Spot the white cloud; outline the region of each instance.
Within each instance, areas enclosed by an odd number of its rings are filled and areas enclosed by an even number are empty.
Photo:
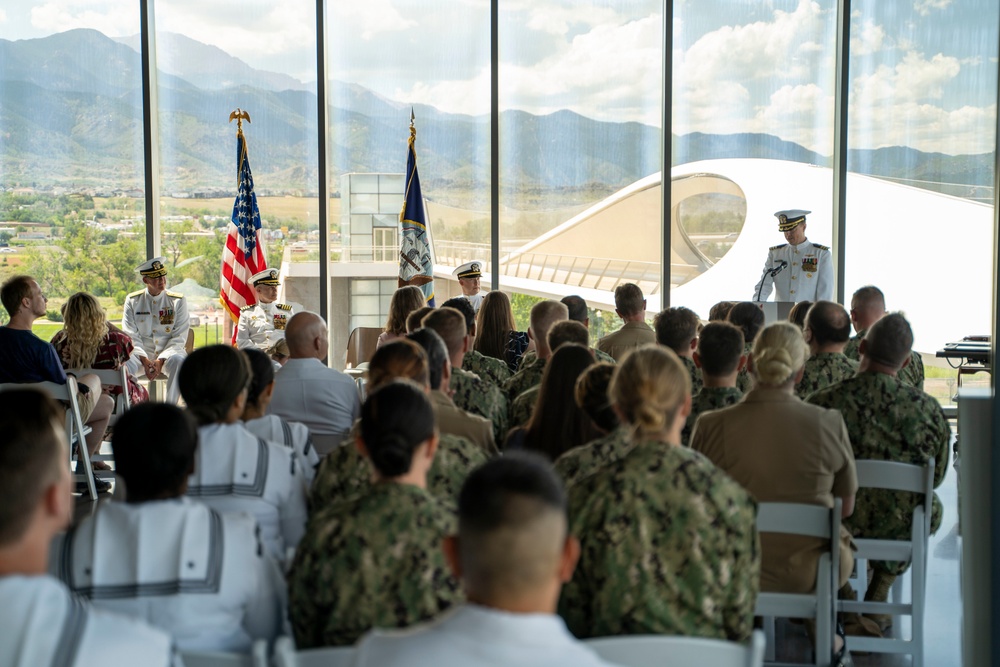
[[[957,58],[937,54],[928,60],[921,54],[910,51],[893,67],[881,64],[872,74],[855,78],[852,83],[852,100],[863,106],[876,106],[887,102],[896,103],[936,100],[943,98],[944,86],[959,74],[961,66]]]
[[[2,9],[0,9],[0,23],[4,23],[8,20],[6,11]]]
[[[535,5],[531,10],[527,25],[529,29],[545,32],[555,35],[564,35],[568,33],[571,25],[582,24],[593,26],[615,22],[618,18],[616,12],[610,8],[580,6],[564,7],[545,5],[539,6]]]
[[[138,31],[139,23],[139,3],[124,0],[63,0],[59,2],[45,2],[32,8],[30,14],[31,26],[50,34],[73,29],[86,28],[98,30],[107,35],[116,36],[132,34]]]
[[[346,22],[354,27],[358,34],[366,41],[384,33],[400,32],[416,26],[418,21],[404,18],[392,4],[390,0],[364,0],[357,2],[352,1],[327,3],[330,10],[329,22]]]
[[[966,106],[952,110],[947,110],[935,105],[907,101],[896,104],[879,106],[863,106],[851,104],[851,118],[850,143],[852,148],[874,148],[890,146],[907,146],[930,152],[940,152],[953,155],[966,154],[982,154],[992,150],[996,113],[996,104],[985,107]]]
[[[874,53],[882,49],[886,39],[886,35],[884,29],[872,20],[869,19],[864,21],[862,25],[852,27],[851,48],[851,55],[855,57],[867,55]]]
[[[937,10],[944,10],[952,4],[953,0],[917,0],[914,6],[916,11],[922,16],[926,16]]]

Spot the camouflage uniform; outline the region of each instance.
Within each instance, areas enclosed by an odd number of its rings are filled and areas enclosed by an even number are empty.
[[[912,387],[923,390],[925,375],[924,366],[921,355],[915,351],[911,351],[909,364],[897,373],[899,380]],[[860,361],[860,342],[866,334],[868,330],[862,330],[849,340],[845,348],[844,353],[848,358],[856,361]]]
[[[605,362],[613,364],[617,363],[614,357],[604,352],[593,347],[589,347],[590,350],[594,355],[597,362]],[[537,354],[535,350],[529,350],[524,353],[520,360],[518,368],[519,371],[537,359]]]
[[[352,438],[327,454],[321,461],[311,488],[309,500],[312,513],[358,495],[371,487],[372,470],[368,460],[359,454]],[[450,507],[455,507],[461,487],[471,470],[486,462],[490,458],[483,449],[464,438],[446,434],[440,436],[439,445],[427,477],[427,490],[437,500]]]
[[[749,363],[747,363],[742,370],[738,372],[737,379],[737,388],[744,394],[748,393],[754,386],[755,382],[753,377],[749,370]],[[745,343],[744,352],[742,353],[748,357],[752,352],[753,342]]]
[[[482,379],[476,374],[466,370],[453,368],[450,383],[450,388],[453,392],[452,399],[458,408],[473,414],[484,417],[493,423],[494,443],[502,443],[508,429],[508,403],[506,397],[499,387]]]
[[[690,375],[691,383],[691,395],[694,396],[700,392],[703,386],[703,381],[701,371],[696,365],[692,358],[682,356],[678,355]]]
[[[522,393],[528,389],[534,386],[540,385],[545,368],[547,360],[536,358],[533,362],[520,370],[506,382],[503,388],[507,395],[508,399],[511,403]]]
[[[463,360],[462,369],[476,374],[481,378],[501,387],[510,379],[511,373],[504,361],[496,358],[487,356],[475,350],[469,350]]]
[[[581,539],[581,559],[572,580],[564,587],[559,609],[571,631],[580,638],[632,634],[660,634],[694,636],[742,641],[751,634],[760,574],[760,547],[756,527],[756,504],[749,494],[703,456],[688,449],[649,441],[636,444],[626,456],[569,487],[569,507],[573,534]]]
[[[530,419],[537,401],[540,389],[540,385],[536,385],[521,393],[511,404],[510,412],[509,427],[514,428],[526,425]]]
[[[630,451],[634,443],[630,436],[630,429],[626,426],[622,426],[602,437],[568,451],[561,455],[554,464],[554,468],[564,481],[567,487],[595,473],[607,465],[619,460]]]
[[[744,395],[737,387],[704,387],[692,398],[692,407],[681,436],[683,446],[688,447],[690,443],[690,437],[697,419],[702,413],[723,408],[738,403]]]
[[[455,531],[454,515],[424,490],[412,485],[388,482],[375,485],[357,497],[331,505],[313,516],[298,547],[288,575],[289,614],[298,648],[351,645],[372,627],[401,628],[429,620],[462,599],[458,584],[450,574],[441,546],[443,538]]]
[[[813,393],[835,384],[856,374],[859,364],[841,353],[819,353],[809,357],[806,362],[802,379],[795,387],[795,394],[804,400]]]
[[[812,395],[807,402],[839,410],[843,416],[856,460],[884,460],[923,465],[933,458],[935,462],[935,488],[942,482],[946,472],[950,434],[949,426],[937,401],[928,395],[884,373],[865,372]],[[910,538],[912,509],[922,502],[918,494],[860,488],[857,493],[854,513],[842,522],[857,537],[906,540]],[[873,566],[889,574],[899,574],[905,571],[907,563],[873,562]],[[940,526],[943,508],[939,498],[934,494],[931,526],[933,533]]]

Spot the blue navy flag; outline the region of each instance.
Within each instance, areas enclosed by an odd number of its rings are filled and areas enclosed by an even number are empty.
[[[411,119],[406,172],[406,185],[404,203],[399,217],[401,226],[400,266],[397,286],[415,285],[420,287],[429,306],[435,307],[433,276],[433,261],[425,209],[418,176],[415,148],[415,135],[414,116],[411,110]]]

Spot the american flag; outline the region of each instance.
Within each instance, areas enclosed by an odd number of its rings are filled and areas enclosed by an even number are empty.
[[[238,322],[241,308],[256,303],[255,293],[249,282],[250,277],[267,268],[263,242],[260,237],[261,223],[243,131],[239,128],[237,136],[237,155],[239,184],[222,259],[220,300],[234,322]],[[233,343],[236,334],[234,326]]]

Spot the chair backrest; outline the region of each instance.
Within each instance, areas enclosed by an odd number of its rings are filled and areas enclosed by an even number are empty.
[[[333,647],[296,651],[294,644],[289,637],[282,637],[277,640],[275,647],[274,662],[277,667],[351,667],[354,657],[354,647]]]
[[[123,364],[118,370],[106,369],[84,368],[72,369],[68,371],[79,377],[89,374],[95,375],[100,381],[102,385],[121,388],[122,390],[120,395],[121,401],[116,401],[115,412],[117,413],[126,411],[131,408],[129,393],[127,374],[127,370]],[[117,409],[121,406],[121,410]]]
[[[790,503],[760,503],[758,507],[757,526],[759,532],[789,534],[828,539],[834,536],[839,536],[839,520],[842,501],[835,498],[836,513],[825,506]]]
[[[370,361],[376,349],[379,336],[384,329],[375,327],[356,327],[351,333],[348,340],[346,364],[348,368],[355,368],[360,364]]]
[[[606,661],[625,667],[759,667],[763,664],[765,644],[764,633],[755,629],[748,643],[744,644],[722,640],[679,636],[639,635],[589,639],[584,643]]]
[[[267,652],[267,645],[265,640],[258,640],[253,643],[251,654],[243,654],[219,652],[181,652],[180,656],[185,667],[268,667]]]

